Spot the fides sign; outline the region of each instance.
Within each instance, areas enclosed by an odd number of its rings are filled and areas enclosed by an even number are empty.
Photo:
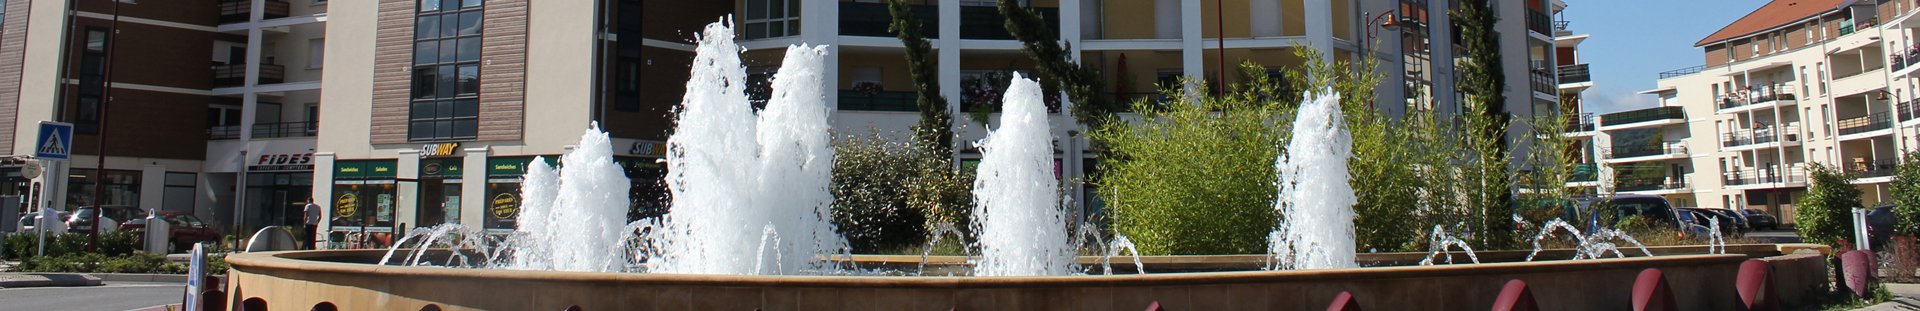
[[[249,169],[255,171],[312,171],[314,168],[314,157],[313,153],[292,153],[288,154],[262,154],[258,157],[250,164]]]

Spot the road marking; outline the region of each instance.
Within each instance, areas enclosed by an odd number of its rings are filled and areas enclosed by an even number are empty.
[[[163,304],[146,307],[134,309],[126,310],[129,311],[153,311],[172,310],[167,307],[175,306],[180,304],[168,303],[170,304]]]

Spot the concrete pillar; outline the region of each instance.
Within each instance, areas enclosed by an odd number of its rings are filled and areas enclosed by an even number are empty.
[[[1181,4],[1182,64],[1183,72],[1182,74],[1197,81],[1204,81],[1205,77],[1204,53],[1202,20],[1203,16],[1201,0],[1182,0]],[[1188,89],[1192,90],[1196,86],[1190,84]]]
[[[333,177],[336,154],[329,152],[315,154],[314,159],[313,181],[311,187],[311,194],[323,209],[322,218],[329,220],[333,218],[335,199],[333,192]],[[317,228],[321,232],[331,232],[331,221],[321,221]]]
[[[1069,124],[1062,129],[1066,135],[1056,135],[1063,138],[1065,150],[1062,161],[1064,176],[1067,180],[1085,180],[1082,143],[1084,134],[1072,135],[1076,132],[1084,133],[1084,125],[1078,123],[1072,118],[1071,109],[1075,104],[1062,92],[1062,124]],[[1082,1],[1099,1],[1097,0],[1061,0],[1060,5],[1060,35],[1067,44],[1070,59],[1076,62],[1082,62],[1081,53],[1082,43]],[[1072,214],[1084,216],[1084,210],[1080,207],[1085,206],[1084,186],[1079,183],[1068,183],[1068,194],[1076,205],[1066,207]]]
[[[1334,54],[1333,13],[1331,0],[1306,0],[1304,4],[1304,12],[1306,32],[1306,38],[1304,42],[1320,52],[1324,60],[1330,63],[1334,60]]]
[[[1455,67],[1453,61],[1455,57],[1451,48],[1437,48],[1439,47],[1451,47],[1452,31],[1450,15],[1442,13],[1451,11],[1446,1],[1430,1],[1428,11],[1433,13],[1428,15],[1430,19],[1430,24],[1427,28],[1428,36],[1433,42],[1431,52],[1431,75],[1433,82],[1434,111],[1437,116],[1452,116],[1458,114],[1460,109],[1456,93],[1457,82],[1454,78]]]
[[[942,94],[948,101],[947,109],[953,121],[950,127],[957,133],[958,128],[967,122],[961,111],[962,92],[961,83],[960,13],[961,9],[959,0],[938,0],[938,39],[933,44],[937,49],[938,82],[941,88]],[[954,153],[955,163],[958,163],[958,153]]]
[[[823,65],[826,69],[822,74],[822,78],[829,83],[823,83],[825,99],[832,112],[838,109],[838,89],[843,86],[839,83],[841,50],[838,40],[839,34],[839,13],[838,8],[840,1],[836,0],[811,0],[804,2],[803,17],[801,21],[803,25],[801,37],[802,41],[811,45],[828,45],[828,54]]]
[[[488,166],[486,165],[489,154],[489,147],[464,148],[461,192],[462,198],[459,207],[460,222],[470,229],[479,230],[484,229],[484,220],[488,217],[486,207],[491,198],[486,195]]]
[[[258,110],[258,96],[254,91],[258,81],[264,39],[262,31],[258,26],[258,22],[263,19],[265,8],[265,0],[250,0],[251,9],[248,24],[244,76],[242,102],[242,116],[239,141],[243,143],[251,141],[252,135],[251,130],[256,121],[256,114]]]
[[[416,149],[399,151],[396,163],[396,188],[393,216],[394,226],[402,230],[411,230],[416,224],[419,194],[419,184],[420,150]],[[377,205],[373,206],[366,206],[374,209],[364,209],[370,213],[377,213]]]
[[[142,172],[139,193],[140,193],[139,200],[136,207],[141,210],[152,210],[161,209],[164,203],[165,193],[165,186],[167,167],[156,162],[147,164],[142,167]],[[124,223],[128,219],[114,219],[115,221]]]

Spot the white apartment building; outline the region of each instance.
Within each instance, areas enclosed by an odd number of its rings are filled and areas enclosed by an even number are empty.
[[[1705,53],[1705,65],[1661,73],[1656,89],[1641,92],[1659,97],[1659,107],[1606,115],[1600,121],[1611,156],[1605,157],[1618,193],[1660,194],[1683,206],[1762,210],[1780,217],[1782,223],[1792,223],[1793,207],[1807,190],[1807,166],[1816,163],[1842,168],[1860,177],[1853,183],[1863,191],[1862,202],[1869,206],[1891,201],[1889,182],[1899,156],[1912,147],[1916,135],[1912,100],[1914,96],[1913,44],[1920,21],[1911,21],[1916,9],[1916,1],[1775,0],[1696,43]]]

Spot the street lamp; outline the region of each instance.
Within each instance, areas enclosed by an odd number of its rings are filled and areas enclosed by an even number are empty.
[[[1367,33],[1364,52],[1368,54],[1367,57],[1371,57],[1375,43],[1376,31],[1381,28],[1392,29],[1398,29],[1401,22],[1398,17],[1381,21],[1388,16],[1396,13],[1397,9],[1391,9],[1376,15],[1369,19],[1366,25]],[[1372,27],[1377,24],[1379,28]]]

